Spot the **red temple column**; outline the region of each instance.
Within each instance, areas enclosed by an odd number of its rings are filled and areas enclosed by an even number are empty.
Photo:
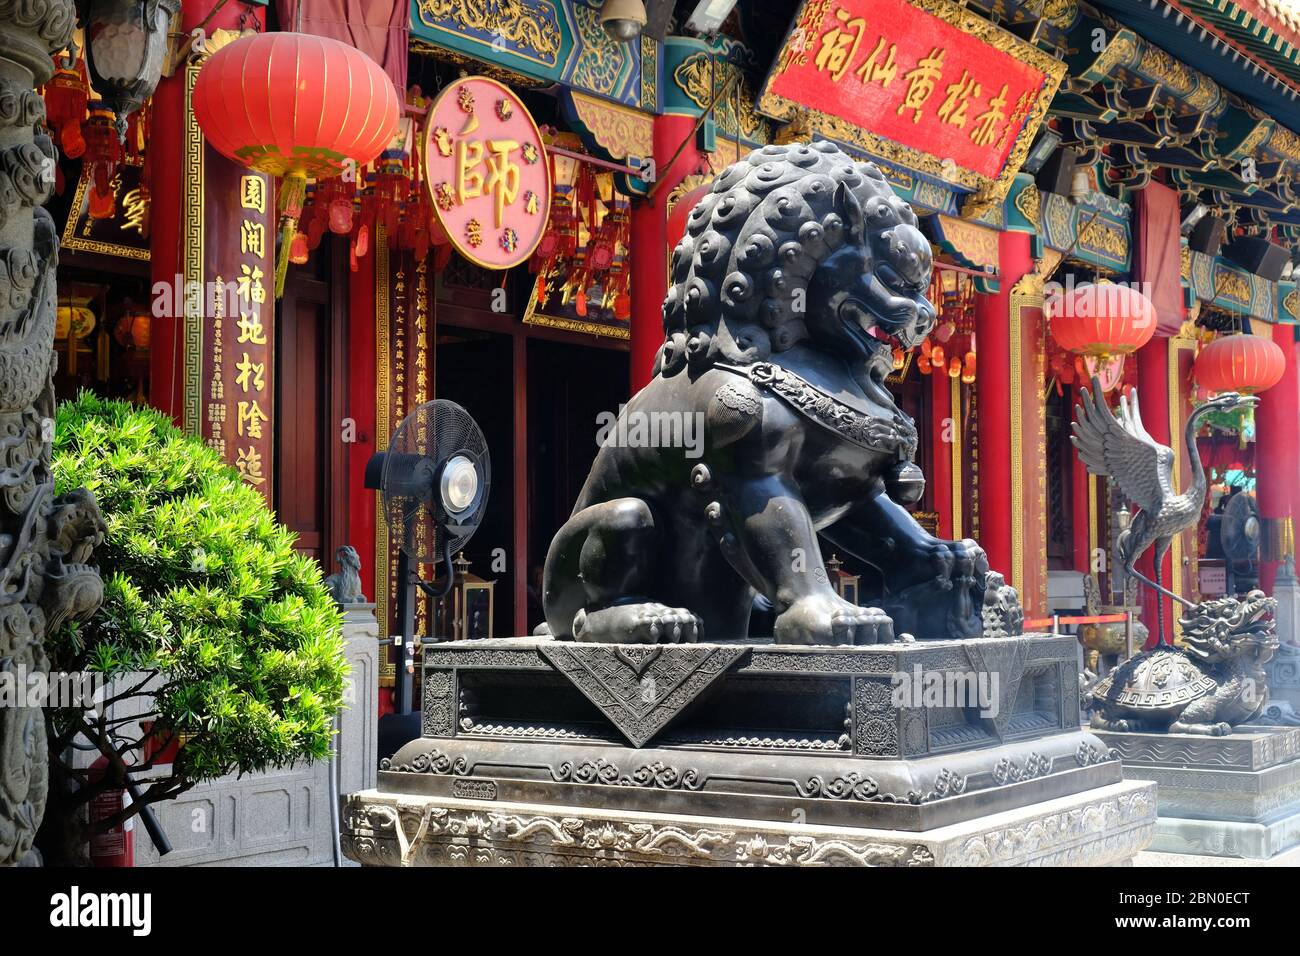
[[[1256,411],[1256,488],[1261,517],[1276,528],[1272,539],[1294,555],[1293,526],[1294,516],[1300,503],[1300,372],[1294,330],[1288,326],[1273,326],[1273,340],[1281,347],[1286,363],[1284,375],[1279,383],[1260,395],[1260,404]],[[1267,560],[1261,563],[1260,576],[1261,587],[1268,593],[1272,592],[1279,565],[1278,560]],[[1254,330],[1263,335],[1269,327],[1257,322]]]
[[[1137,362],[1138,384],[1142,421],[1152,438],[1160,444],[1171,445],[1169,339],[1156,336],[1132,356]],[[1148,628],[1150,635],[1146,646],[1155,645],[1157,632],[1156,595],[1149,587],[1139,584],[1139,594],[1143,610],[1143,619]],[[1172,599],[1165,597],[1163,601],[1166,640],[1172,643],[1174,636],[1173,626],[1174,612]],[[1161,585],[1174,591],[1172,548],[1161,566]],[[1154,547],[1137,561],[1137,569],[1149,578],[1154,579]],[[1180,490],[1186,486],[1180,481],[1175,481]],[[1176,465],[1182,472],[1182,461]]]
[[[1015,441],[1023,448],[1022,436],[1012,435],[1012,376],[1013,366],[1010,303],[1012,287],[1033,269],[1030,234],[1003,231],[999,236],[999,292],[992,294],[979,294],[976,298],[975,317],[979,354],[979,369],[975,386],[979,408],[978,444],[979,458],[980,543],[988,555],[991,567],[1005,575],[1010,583],[1022,588],[1024,583],[1013,580],[1014,561],[1012,448]]]
[[[705,161],[695,144],[695,117],[684,115],[659,115],[654,118],[653,146],[657,175],[653,196],[632,201],[630,263],[632,310],[630,336],[631,388],[633,394],[649,382],[655,356],[663,340],[662,308],[667,289],[670,250],[667,243],[668,196],[684,177],[697,171]]]
[[[186,107],[186,71],[182,65],[172,76],[162,78],[152,99],[150,138],[148,145],[151,181],[150,240],[151,283],[154,294],[154,316],[151,328],[150,374],[150,404],[171,416],[179,424],[182,418],[185,356],[179,330],[183,320],[184,287],[180,278],[184,274],[185,138],[188,117]],[[215,9],[220,6],[203,28],[208,36],[220,29],[240,31],[242,19],[249,13],[264,27],[265,9],[246,10],[244,4],[221,5],[220,0],[182,0],[180,33],[188,35]]]

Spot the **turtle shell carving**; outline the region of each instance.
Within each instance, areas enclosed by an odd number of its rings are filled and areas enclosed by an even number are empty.
[[[1096,685],[1093,696],[1114,704],[1155,715],[1171,709],[1179,710],[1190,701],[1212,692],[1216,682],[1193,664],[1181,650],[1166,647],[1138,656],[1118,667]]]

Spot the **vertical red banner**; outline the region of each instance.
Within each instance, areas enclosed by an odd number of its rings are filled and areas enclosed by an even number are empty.
[[[199,422],[186,425],[219,453],[270,502],[273,498],[275,302],[273,292],[275,229],[274,185],[268,177],[234,164],[204,144],[201,180],[203,219],[202,268],[202,347],[197,379]]]

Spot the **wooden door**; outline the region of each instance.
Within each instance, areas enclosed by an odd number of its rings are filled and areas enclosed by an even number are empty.
[[[277,427],[276,508],[279,520],[298,535],[297,549],[317,559],[327,573],[335,571],[333,553],[346,527],[343,494],[346,482],[342,426],[346,383],[341,345],[347,305],[346,286],[347,263],[338,254],[338,244],[327,239],[314,251],[310,263],[289,269],[277,325]]]

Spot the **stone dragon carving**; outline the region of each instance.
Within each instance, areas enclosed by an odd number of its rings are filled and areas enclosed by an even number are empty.
[[[858,162],[829,142],[764,147],[724,171],[689,216],[685,235],[672,256],[672,285],[664,305],[665,340],[655,361],[654,378],[623,409],[617,435],[633,435],[638,418],[701,424],[702,449],[603,443],[570,519],[552,541],[544,572],[545,627],[554,637],[609,643],[650,643],[745,637],[755,591],[776,608],[775,640],[795,644],[872,644],[907,633],[924,638],[977,638],[988,626],[1000,633],[1019,633],[1018,604],[997,579],[988,605],[989,562],[974,540],[944,541],[927,534],[902,506],[918,500],[924,480],[914,463],[917,429],[884,387],[893,345],[916,346],[935,324],[935,309],[926,298],[932,253],[915,216],[874,164]],[[839,598],[823,570],[818,535],[880,572],[884,588],[863,608]]]
[[[43,639],[67,622],[92,614],[102,601],[102,582],[90,562],[93,547],[102,540],[104,525],[92,496],[82,490],[55,497],[50,444],[54,428],[53,353],[58,242],[54,223],[42,206],[53,191],[56,152],[44,129],[44,101],[33,88],[53,75],[51,55],[67,46],[75,24],[73,0],[0,0],[0,667],[12,674],[48,670]],[[45,715],[39,707],[0,708],[0,866],[33,861],[32,843],[44,812],[48,787]]]
[[[1246,722],[1266,708],[1270,696],[1264,667],[1278,646],[1275,620],[1276,600],[1254,590],[1243,599],[1228,596],[1194,605],[1181,620],[1184,646],[1158,645],[1131,658],[1098,682],[1091,692],[1093,728],[1114,731],[1167,730],[1172,732],[1222,736],[1230,733],[1235,725]]]

